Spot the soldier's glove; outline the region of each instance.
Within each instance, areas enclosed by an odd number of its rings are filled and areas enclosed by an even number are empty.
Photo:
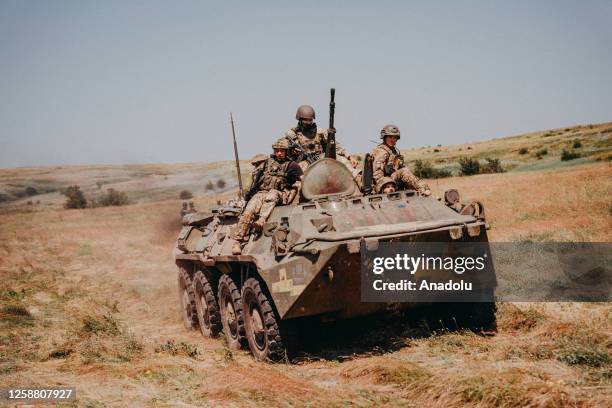
[[[328,134],[332,134],[335,135],[336,133],[336,129],[334,128],[328,128],[327,131]]]

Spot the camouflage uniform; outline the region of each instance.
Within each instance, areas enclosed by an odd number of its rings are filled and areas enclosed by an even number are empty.
[[[372,152],[373,160],[373,177],[376,188],[376,192],[380,194],[383,185],[382,178],[389,177],[398,183],[403,182],[405,187],[415,190],[424,195],[430,195],[431,192],[428,186],[418,178],[405,166],[403,158],[399,151],[396,147],[392,147],[383,142],[376,147]],[[385,136],[396,135],[399,139],[399,129],[393,125],[386,125],[381,132],[381,138],[384,141]]]
[[[273,155],[264,161],[259,161],[252,175],[254,180],[258,178],[258,173],[263,172],[261,182],[256,192],[249,200],[232,235],[233,239],[240,242],[245,241],[250,232],[251,226],[256,225],[259,229],[267,219],[276,205],[280,204],[284,205],[289,203],[295,196],[300,184],[300,178],[303,173],[301,169],[297,163],[289,159],[279,162]],[[257,221],[254,223],[256,217],[258,217]],[[278,141],[274,146],[278,146]],[[285,139],[285,148],[287,143]]]
[[[297,143],[307,152],[312,153],[320,158],[325,156],[325,151],[323,147],[327,142],[328,138],[328,133],[326,129],[317,127],[314,135],[310,136],[305,135],[298,127],[287,130],[285,137],[289,139],[293,140]],[[346,150],[336,140],[336,159],[345,165],[353,175],[353,177],[357,177],[360,173],[359,169],[353,167],[349,159],[350,156]],[[308,167],[309,163],[305,159],[299,162],[300,167],[304,170]]]

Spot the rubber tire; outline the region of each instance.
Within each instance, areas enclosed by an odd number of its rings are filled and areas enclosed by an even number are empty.
[[[258,280],[254,278],[249,278],[244,284],[242,290],[242,301],[244,309],[244,314],[246,335],[250,351],[256,359],[264,361],[279,361],[285,358],[287,354],[283,342],[277,318],[271,305]],[[263,337],[258,341],[256,338],[254,328],[256,324],[253,317],[253,313],[259,313],[263,326]]]
[[[438,312],[436,318],[436,322],[433,327],[448,330],[455,330],[466,329],[478,332],[485,331],[492,331],[496,330],[496,302],[459,302],[457,303],[443,303],[437,304]]]
[[[496,306],[495,302],[476,302],[474,303],[464,303],[458,305],[460,315],[458,319],[460,327],[477,331],[490,331],[496,329]]]
[[[194,330],[198,327],[198,322],[196,310],[195,296],[192,281],[187,270],[183,268],[179,268],[178,275],[179,306],[181,311],[181,316],[184,327],[188,330]]]
[[[197,271],[194,276],[193,280],[193,284],[196,307],[196,314],[201,333],[205,337],[213,338],[218,336],[222,329],[221,318],[217,301],[210,282],[203,271]],[[203,311],[203,305],[207,307]]]
[[[219,278],[218,293],[218,301],[222,326],[225,337],[229,348],[236,350],[247,346],[245,331],[242,302],[239,289],[229,275],[224,274]],[[229,320],[231,316],[227,307],[228,302],[232,305],[235,315],[236,327],[232,330]]]

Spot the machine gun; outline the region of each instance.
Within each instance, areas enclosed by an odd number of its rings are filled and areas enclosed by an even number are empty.
[[[296,159],[298,163],[305,160],[310,164],[316,162],[319,158],[318,154],[306,151],[295,139],[290,137],[291,136],[286,136],[286,138],[289,142],[290,148],[300,153]]]
[[[335,106],[335,88],[331,88],[330,91],[329,117],[329,129],[331,130],[328,134],[328,139],[326,145],[326,152],[325,157],[329,158],[336,159],[336,149],[335,130],[334,126]]]

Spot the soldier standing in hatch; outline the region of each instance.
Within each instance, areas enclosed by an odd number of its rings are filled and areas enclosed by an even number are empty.
[[[286,131],[286,137],[300,145],[306,152],[311,153],[319,158],[325,156],[325,149],[328,138],[328,134],[335,131],[335,129],[328,129],[318,128],[314,121],[315,117],[315,111],[310,105],[300,105],[296,112],[297,126]],[[358,178],[360,171],[356,168],[358,162],[336,141],[336,159],[344,164],[352,173],[354,178]],[[309,164],[303,157],[299,164],[304,171]],[[296,155],[294,159],[299,155],[299,152],[292,152]]]
[[[272,145],[274,153],[264,161],[256,160],[252,161],[256,167],[253,176],[253,180],[249,191],[245,194],[245,198],[248,202],[233,232],[232,237],[235,241],[232,247],[232,254],[237,255],[242,253],[241,244],[247,240],[252,226],[256,231],[261,231],[265,222],[277,204],[285,205],[293,201],[299,189],[301,177],[303,173],[299,165],[288,157],[289,143],[285,138],[281,138]]]
[[[392,178],[388,177],[383,177],[376,185],[376,191],[380,193],[392,193],[396,191],[397,189],[397,183]]]
[[[376,147],[372,152],[373,160],[373,178],[377,193],[381,193],[381,189],[383,185],[382,181],[385,177],[389,177],[397,183],[403,183],[406,188],[413,189],[423,195],[428,196],[432,193],[427,185],[413,174],[405,165],[402,156],[396,146],[397,142],[400,138],[400,132],[397,126],[389,124],[384,126],[379,137],[384,141]]]

